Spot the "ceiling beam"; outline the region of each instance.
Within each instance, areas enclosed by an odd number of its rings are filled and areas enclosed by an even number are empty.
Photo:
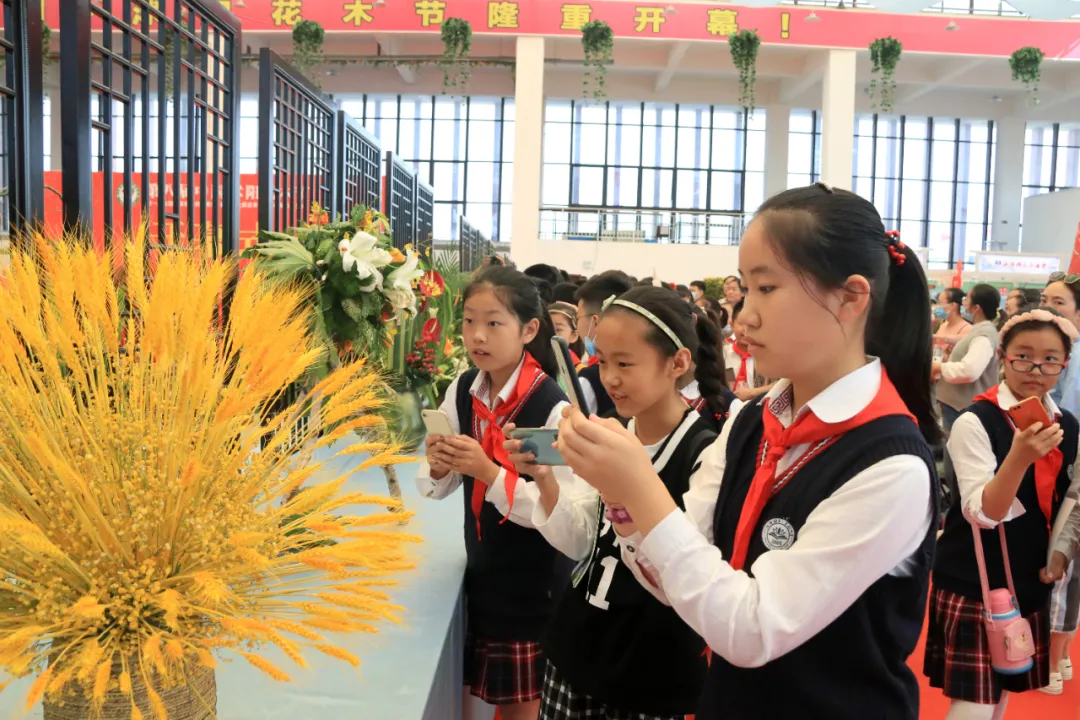
[[[932,81],[919,83],[914,87],[900,94],[897,98],[897,103],[903,104],[911,102],[925,95],[962,77],[987,62],[987,58],[976,58],[965,62],[959,62],[953,67],[944,71],[935,77]]]
[[[379,35],[375,38],[379,48],[379,55],[392,58],[401,54],[399,44],[397,38],[386,35]],[[395,65],[396,69],[404,82],[409,85],[415,84],[417,79],[416,72],[414,67],[405,65]]]
[[[802,74],[794,78],[785,79],[782,83],[779,94],[779,101],[784,104],[790,104],[823,80],[827,59],[825,55],[815,53],[807,58],[804,63]]]
[[[666,90],[679,66],[691,46],[689,42],[677,42],[672,47],[669,53],[665,68],[660,72],[656,79],[654,91],[658,93]]]

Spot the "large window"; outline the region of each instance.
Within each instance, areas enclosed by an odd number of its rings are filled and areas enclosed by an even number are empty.
[[[1026,196],[1080,186],[1080,123],[1028,123],[1026,131],[1023,183]]]
[[[988,247],[993,190],[993,171],[996,130],[993,121],[952,118],[857,115],[855,124],[853,190],[874,203],[888,229],[898,229],[908,244],[928,248],[931,267],[951,267],[957,260],[974,261],[974,253]],[[816,112],[797,110],[792,112],[789,146],[789,187],[804,185],[817,179],[820,168],[820,118]]]
[[[759,109],[752,118],[738,108],[698,105],[627,102],[598,103],[573,100],[549,100],[546,106],[542,203],[547,206],[621,207],[669,210],[732,212],[755,209],[764,199],[765,113]]]
[[[471,224],[494,241],[509,241],[511,233],[512,169],[514,146],[514,103],[513,98],[368,95],[361,98],[342,99],[341,107],[360,122],[380,140],[383,151],[392,151],[418,171],[420,179],[433,187],[435,200],[433,235],[437,241],[458,238],[459,216],[464,215]]]

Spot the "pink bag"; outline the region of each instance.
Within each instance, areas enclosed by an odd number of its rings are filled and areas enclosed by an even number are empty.
[[[1012,577],[1004,527],[1002,522],[998,527],[1008,588],[990,590],[986,569],[980,531],[973,523],[972,528],[984,603],[984,623],[987,635],[992,668],[997,672],[1008,675],[1022,674],[1032,669],[1035,650],[1034,640],[1029,622],[1020,613]]]

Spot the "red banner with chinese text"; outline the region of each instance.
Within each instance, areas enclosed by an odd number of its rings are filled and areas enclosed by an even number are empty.
[[[891,35],[903,41],[905,51],[1006,57],[1022,45],[1040,46],[1048,58],[1080,58],[1080,23],[1065,21],[1042,21],[1021,17],[964,16],[957,19],[961,32],[946,31],[947,19],[936,13],[891,14],[870,10],[782,7],[747,8],[727,3],[654,3],[619,0],[593,0],[589,2],[566,2],[562,0],[393,0],[377,7],[373,0],[245,0],[242,5],[230,0],[219,1],[241,19],[244,31],[290,30],[301,19],[317,20],[327,31],[406,32],[438,32],[444,19],[451,17],[469,20],[475,32],[555,36],[578,34],[582,25],[591,20],[603,20],[611,26],[616,37],[638,37],[689,40],[720,40],[740,29],[756,29],[765,44],[865,49],[876,38]],[[46,22],[55,29],[59,21],[59,0],[46,0]],[[821,22],[803,22],[812,10]]]

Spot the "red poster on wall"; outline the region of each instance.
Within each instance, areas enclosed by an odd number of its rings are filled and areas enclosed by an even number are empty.
[[[865,49],[874,39],[890,35],[902,40],[905,51],[1006,57],[1024,45],[1039,46],[1048,58],[1080,58],[1077,23],[1065,21],[1041,21],[1023,17],[965,16],[958,20],[961,32],[947,32],[948,20],[935,13],[893,14],[870,10],[782,7],[743,7],[732,3],[640,2],[621,0],[592,0],[584,3],[559,0],[393,0],[380,4],[369,0],[218,0],[241,20],[244,31],[289,31],[302,19],[318,21],[328,32],[439,32],[446,17],[469,20],[474,32],[514,35],[576,35],[589,20],[607,21],[616,37],[692,40],[723,40],[740,29],[756,29],[765,44]],[[53,28],[59,27],[59,0],[46,0],[46,22]],[[804,22],[813,10],[819,22]],[[160,0],[163,7],[173,4]]]

